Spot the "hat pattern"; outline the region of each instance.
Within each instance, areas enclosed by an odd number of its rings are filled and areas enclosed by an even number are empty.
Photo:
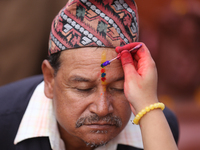
[[[138,40],[138,18],[136,6],[134,0],[69,0],[65,7],[62,9],[53,21],[50,34],[49,45],[49,54],[52,54],[62,50],[73,48],[77,48],[85,46],[110,47],[122,46],[129,43],[134,42]]]

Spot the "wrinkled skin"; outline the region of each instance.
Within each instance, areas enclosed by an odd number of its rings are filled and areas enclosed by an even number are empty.
[[[116,60],[106,67],[106,86],[103,86],[101,80],[101,56],[103,51],[106,51],[106,59],[109,60],[117,56],[117,54],[114,49],[106,48],[89,48],[80,48],[76,50],[67,50],[62,52],[60,57],[61,65],[55,77],[54,75],[54,71],[47,60],[44,61],[42,66],[45,83],[45,93],[47,97],[53,99],[53,104],[61,136],[65,143],[66,149],[72,147],[75,149],[81,148],[82,149],[88,149],[92,146],[98,146],[106,143],[118,135],[126,125],[130,118],[131,110],[128,102],[124,94],[124,74],[120,60]],[[98,116],[97,118],[92,117],[94,114]],[[87,148],[86,143],[89,145]]]

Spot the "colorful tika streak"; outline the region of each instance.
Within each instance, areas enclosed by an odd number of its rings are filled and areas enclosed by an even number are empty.
[[[118,56],[110,60],[105,61],[101,63],[101,67],[104,67],[108,65],[113,61],[117,59],[120,59],[121,55],[120,53],[117,55]],[[140,44],[136,46],[130,50],[128,51],[130,52],[140,49],[142,46],[142,44]]]
[[[101,82],[104,87],[104,93],[106,90],[106,86],[105,88],[106,83],[106,79],[105,66],[102,65],[102,63],[106,61],[106,53],[105,49],[102,53],[101,62]]]

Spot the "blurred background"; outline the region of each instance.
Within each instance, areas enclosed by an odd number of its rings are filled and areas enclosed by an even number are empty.
[[[140,41],[144,42],[151,52],[157,66],[159,78],[158,90],[159,100],[163,102],[175,113],[178,118],[180,129],[179,150],[200,150],[200,47],[200,0],[134,0],[137,2],[140,22]],[[1,0],[0,3],[0,64],[0,86],[23,78],[38,74],[41,74],[41,64],[43,59],[47,57],[48,43],[48,38],[52,20],[61,8],[66,4],[67,0],[36,0],[32,1],[20,0],[10,0],[12,1]]]
[[[67,0],[5,0],[0,0],[0,85],[4,85],[4,84],[37,74],[41,74],[41,64],[43,59],[46,58],[48,50],[48,41],[50,30],[52,20],[62,7],[66,4]]]
[[[150,51],[156,63],[158,71],[158,90],[159,100],[163,102],[175,113],[178,118],[180,129],[179,150],[200,150],[200,1],[198,0],[136,0],[139,9],[140,25],[140,40],[146,44]]]

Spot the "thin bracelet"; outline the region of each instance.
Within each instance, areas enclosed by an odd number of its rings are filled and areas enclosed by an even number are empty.
[[[145,107],[145,109],[142,109],[135,117],[133,121],[133,124],[139,124],[140,119],[148,112],[155,109],[159,109],[157,108],[164,110],[165,106],[163,103],[158,102],[158,103],[153,104],[149,106]]]

